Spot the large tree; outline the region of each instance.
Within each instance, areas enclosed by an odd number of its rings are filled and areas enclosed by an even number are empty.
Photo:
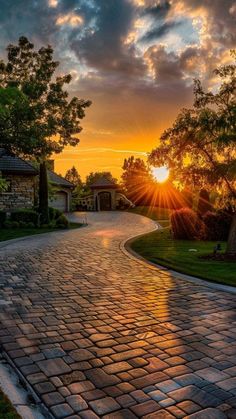
[[[150,188],[152,187],[153,181],[150,170],[146,164],[142,159],[132,156],[124,160],[123,168],[123,172],[121,176],[122,181],[122,185],[125,193],[133,203],[137,204],[145,204],[150,195]]]
[[[236,100],[235,96],[236,88],[236,64],[229,64],[216,69],[214,73],[218,88],[212,92],[205,92],[200,81],[195,79],[194,89],[195,105],[190,109],[183,109],[178,116],[172,127],[166,130],[161,137],[160,145],[150,153],[149,160],[153,165],[161,165],[165,164],[169,166],[175,179],[183,186],[191,184],[197,188],[203,188],[209,191],[213,189],[217,191],[221,197],[224,205],[232,205],[234,215],[228,239],[227,249],[228,253],[236,254],[236,135]]]
[[[19,111],[19,99],[17,102],[16,121],[9,124],[0,139],[0,145],[16,154],[32,158],[32,155],[40,164],[40,209],[43,223],[48,221],[48,198],[47,181],[46,160],[53,153],[60,153],[66,145],[76,146],[79,141],[78,135],[82,129],[80,124],[85,115],[85,108],[89,106],[92,102],[75,97],[69,98],[69,94],[64,88],[72,79],[70,74],[64,75],[56,74],[59,63],[53,60],[53,50],[51,46],[43,47],[38,50],[35,49],[33,44],[25,37],[20,37],[17,45],[8,45],[7,50],[7,62],[0,61],[0,87],[4,89],[15,88],[23,95],[25,101]],[[30,112],[25,112],[27,106]]]
[[[75,166],[72,166],[72,168],[67,170],[66,175],[65,173],[65,178],[75,186],[78,187],[82,188],[82,182],[81,177],[78,172],[78,171]]]
[[[92,172],[87,175],[85,185],[88,188],[90,188],[91,185],[97,181],[103,178],[104,178],[112,182],[117,183],[117,179],[113,177],[112,173],[108,171],[103,171],[99,172]]]

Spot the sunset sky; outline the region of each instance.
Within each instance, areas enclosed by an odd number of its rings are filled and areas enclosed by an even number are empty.
[[[91,99],[93,103],[82,122],[83,130],[80,136],[81,141],[77,148],[68,148],[60,155],[56,157],[56,171],[63,174],[74,164],[83,178],[91,171],[102,170],[111,170],[114,176],[119,177],[124,158],[133,155],[142,158],[155,146],[162,131],[172,123],[180,108],[192,105],[192,78],[200,77],[206,87],[214,87],[214,77],[212,71],[219,64],[229,62],[229,50],[236,45],[235,30],[236,4],[234,0],[62,0],[0,0],[0,41],[1,57],[5,56],[5,48],[8,43],[17,43],[19,36],[25,35],[38,47],[49,43],[55,48],[55,56],[61,63],[59,71],[63,73],[71,72],[74,81],[70,84],[70,93],[86,99]]]

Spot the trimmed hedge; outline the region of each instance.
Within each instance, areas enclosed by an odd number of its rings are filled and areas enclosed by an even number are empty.
[[[33,210],[27,209],[21,209],[23,210],[18,210],[11,213],[10,221],[17,221],[18,223],[22,222],[27,223],[33,223],[34,227],[38,225],[38,217],[39,217],[37,212]]]
[[[232,221],[232,215],[228,213],[223,211],[219,211],[215,213],[209,211],[203,216],[203,220],[205,224],[206,228],[206,236],[208,240],[217,241],[226,241],[228,238],[230,227],[230,225]]]
[[[171,224],[173,236],[176,239],[190,240],[199,239],[203,239],[205,235],[205,226],[203,222],[199,218],[196,212],[187,207],[183,208],[174,211],[171,215]]]

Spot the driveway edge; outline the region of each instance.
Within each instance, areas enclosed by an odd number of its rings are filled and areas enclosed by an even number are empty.
[[[120,244],[120,250],[128,257],[145,266],[149,266],[150,269],[157,270],[161,270],[163,275],[165,272],[172,275],[179,279],[187,281],[192,283],[198,285],[210,288],[215,290],[220,291],[236,294],[236,287],[233,287],[226,285],[216,283],[201,279],[190,275],[184,274],[161,265],[151,262],[144,258],[134,251],[131,247],[132,242],[138,238],[155,231],[160,228],[162,228],[157,222],[155,228],[145,233],[140,234],[136,236],[132,236],[127,239],[123,240]]]
[[[29,384],[24,378],[20,372],[15,366],[6,353],[3,352],[1,356],[0,363],[0,387],[2,391],[8,398],[12,405],[20,416],[23,418],[38,419],[53,419],[53,417],[49,411],[46,407],[40,400]]]

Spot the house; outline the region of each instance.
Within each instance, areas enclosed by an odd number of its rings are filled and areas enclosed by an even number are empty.
[[[8,189],[0,194],[0,210],[10,212],[16,209],[31,208],[35,205],[36,191],[38,183],[38,170],[30,163],[10,153],[4,149],[0,148],[0,172],[3,178],[6,179],[8,185]],[[70,211],[71,199],[71,195],[74,185],[61,176],[56,174],[53,170],[48,170],[48,178],[49,182],[52,186],[53,192],[52,196],[49,202],[49,205],[59,209],[64,212]]]
[[[107,211],[112,210],[121,209],[125,207],[134,207],[133,203],[124,195],[119,191],[119,185],[112,181],[104,177],[103,177],[94,182],[90,187],[93,193],[93,194],[79,199],[78,204],[79,208],[86,210]]]
[[[74,188],[74,185],[63,177],[57,174],[53,171],[51,170],[47,170],[48,176],[48,180],[51,185],[52,185],[53,191],[52,196],[49,200],[49,205],[62,211],[63,212],[69,212],[71,207],[71,202],[72,192]]]
[[[4,149],[0,148],[0,172],[3,178],[6,179],[8,186],[7,190],[1,193],[0,194],[0,209],[5,211],[10,212],[15,209],[26,208],[30,208],[34,205],[35,191],[35,179],[38,174],[38,172],[32,165],[25,161],[9,153]]]

